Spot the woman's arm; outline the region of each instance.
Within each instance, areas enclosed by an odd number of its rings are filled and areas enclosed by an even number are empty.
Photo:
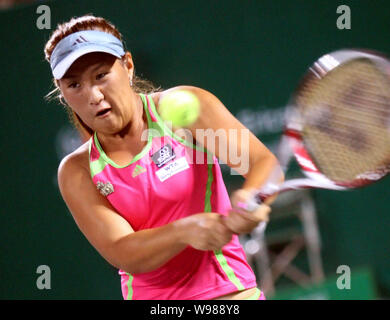
[[[88,240],[107,261],[114,266],[130,273],[139,273],[151,271],[161,266],[184,249],[188,244],[199,250],[218,250],[231,240],[232,233],[225,226],[222,222],[219,215],[215,213],[206,213],[194,215],[157,228],[143,230],[135,232],[127,221],[118,214],[110,204],[107,199],[98,192],[91,179],[88,169],[80,164],[80,156],[71,155],[64,158],[59,167],[58,174],[59,185],[62,196],[79,228]]]

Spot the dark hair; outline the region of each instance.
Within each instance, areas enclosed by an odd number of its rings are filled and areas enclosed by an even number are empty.
[[[123,42],[121,34],[113,24],[107,20],[101,17],[96,17],[91,14],[88,14],[80,17],[72,18],[67,22],[58,25],[55,31],[51,35],[44,48],[45,58],[49,63],[53,51],[56,46],[62,39],[71,34],[79,31],[88,30],[98,30],[109,33],[113,35]],[[53,79],[55,89],[48,93],[44,98],[48,100],[57,99],[65,108],[71,122],[79,132],[83,140],[87,140],[93,133],[93,130],[86,125],[80,118],[66,103],[63,99],[57,80]],[[157,88],[149,81],[140,78],[134,75],[132,81],[132,89],[137,93],[149,94],[161,90],[161,88]]]

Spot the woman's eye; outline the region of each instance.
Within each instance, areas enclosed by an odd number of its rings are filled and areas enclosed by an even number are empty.
[[[107,76],[107,72],[105,73],[101,73],[96,76],[96,78],[97,80],[102,79],[106,74]]]
[[[76,88],[80,85],[78,83],[74,82],[70,84],[67,86],[70,88]]]

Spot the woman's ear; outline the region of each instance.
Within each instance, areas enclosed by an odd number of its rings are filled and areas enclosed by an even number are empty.
[[[130,81],[132,81],[134,73],[134,64],[133,62],[131,53],[128,50],[122,58],[123,65],[127,72],[129,76]]]

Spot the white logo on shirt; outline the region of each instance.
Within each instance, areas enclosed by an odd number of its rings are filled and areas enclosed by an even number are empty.
[[[156,174],[161,182],[162,182],[176,174],[189,168],[189,165],[185,157],[182,157],[168,164],[161,169],[159,169],[156,173]]]

